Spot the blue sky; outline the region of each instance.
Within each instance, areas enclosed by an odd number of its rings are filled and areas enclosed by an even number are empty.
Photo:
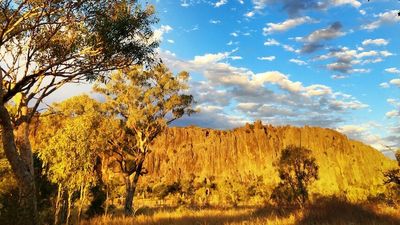
[[[156,37],[161,40],[159,52],[164,62],[174,71],[186,70],[191,73],[190,92],[195,96],[200,112],[196,115],[184,118],[175,125],[195,125],[222,129],[235,127],[259,119],[265,123],[277,125],[289,124],[299,126],[307,125],[333,128],[346,134],[355,139],[361,140],[380,149],[385,149],[385,145],[392,146],[400,146],[399,135],[400,80],[399,45],[400,19],[397,15],[400,3],[394,0],[374,0],[370,2],[362,0],[241,0],[153,0],[161,22],[156,26]]]

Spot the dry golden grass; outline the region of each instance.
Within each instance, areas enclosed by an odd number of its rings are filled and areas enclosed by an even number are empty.
[[[386,206],[369,204],[367,205],[353,204],[335,199],[324,199],[315,204],[308,206],[302,210],[280,209],[271,206],[260,208],[245,208],[219,209],[207,209],[193,210],[184,208],[180,208],[173,210],[162,210],[156,211],[151,215],[141,215],[134,217],[112,217],[108,216],[98,217],[91,220],[82,222],[81,225],[104,225],[108,224],[123,225],[133,224],[138,225],[233,225],[314,225],[387,225],[400,225],[400,209]]]

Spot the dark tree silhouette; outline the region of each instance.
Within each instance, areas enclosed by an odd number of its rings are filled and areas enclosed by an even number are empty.
[[[314,181],[318,179],[318,166],[315,158],[311,156],[311,151],[303,147],[287,146],[282,152],[280,157],[275,165],[277,168],[281,181],[273,191],[271,198],[274,202],[280,205],[298,205],[302,207],[308,200],[308,186]]]
[[[400,186],[400,150],[397,150],[396,155],[395,153],[396,160],[397,158],[398,166],[399,168],[389,170],[384,173],[385,179],[385,184],[393,183],[399,186]]]

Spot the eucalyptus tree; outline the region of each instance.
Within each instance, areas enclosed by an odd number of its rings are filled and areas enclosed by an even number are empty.
[[[157,20],[154,16],[154,7],[150,6],[142,7],[136,0],[111,0],[107,1],[95,0],[1,0],[0,5],[0,125],[4,151],[21,190],[21,205],[25,210],[21,211],[19,216],[26,216],[26,224],[38,222],[37,213],[32,152],[29,139],[29,128],[31,120],[44,98],[51,94],[65,83],[78,82],[94,79],[100,75],[105,75],[110,71],[131,65],[151,61],[158,43],[154,40],[151,27]]]
[[[101,113],[101,104],[86,95],[73,97],[60,103],[55,104],[48,116],[42,118],[42,126],[40,127],[39,136],[44,139],[40,144],[34,147],[38,149],[40,159],[43,161],[44,171],[51,182],[58,186],[58,190],[55,207],[55,224],[65,219],[59,216],[64,196],[67,203],[66,224],[70,222],[71,210],[73,203],[72,195],[79,192],[78,218],[79,219],[86,201],[89,188],[94,186],[97,181],[95,172],[96,158],[99,151],[99,145],[102,141],[100,131],[98,128],[103,121],[103,117]]]
[[[188,72],[182,72],[175,75],[163,65],[159,65],[151,70],[147,70],[143,67],[137,66],[120,70],[112,74],[111,79],[104,84],[98,82],[94,89],[105,96],[105,102],[108,111],[112,113],[116,119],[120,121],[120,128],[109,141],[111,148],[115,155],[124,176],[126,188],[125,205],[125,213],[130,215],[133,211],[133,200],[138,181],[140,176],[146,173],[146,169],[143,166],[146,156],[151,152],[150,147],[152,143],[155,139],[169,124],[185,115],[189,115],[195,111],[191,107],[194,101],[192,95],[185,93],[188,88],[187,82],[189,77]]]
[[[318,180],[318,175],[319,167],[315,159],[312,155],[311,150],[303,147],[289,146],[282,150],[280,157],[275,164],[277,168],[281,181],[273,191],[271,197],[277,204],[296,204],[302,207],[308,200],[308,186],[315,181]]]

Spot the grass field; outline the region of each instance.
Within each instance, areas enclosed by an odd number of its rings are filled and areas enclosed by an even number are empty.
[[[147,210],[144,214],[133,217],[115,216],[106,216],[94,218],[80,223],[83,225],[104,225],[108,224],[123,225],[133,224],[138,225],[159,225],[163,224],[174,225],[248,225],[252,224],[257,225],[275,225],[279,224],[286,225],[356,225],[400,225],[400,208],[393,207],[381,204],[353,204],[343,201],[335,199],[325,199],[301,209],[280,209],[272,206],[258,207],[240,207],[224,209],[220,208],[192,209],[181,207],[173,209],[167,209]]]

